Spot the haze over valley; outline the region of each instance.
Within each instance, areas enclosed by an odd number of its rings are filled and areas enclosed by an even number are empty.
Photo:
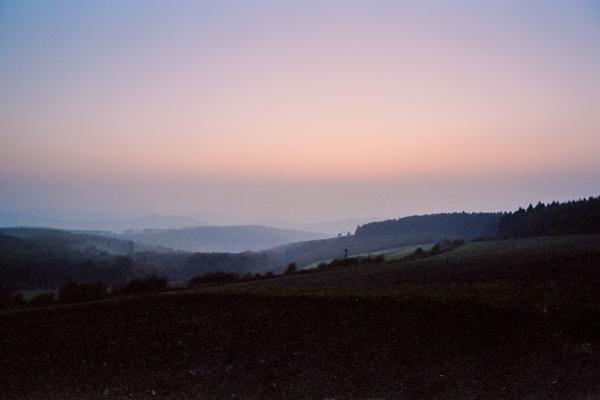
[[[270,399],[598,399],[600,395],[600,5],[597,0],[444,0],[426,1],[252,0],[242,1],[0,0],[0,398],[9,400]]]

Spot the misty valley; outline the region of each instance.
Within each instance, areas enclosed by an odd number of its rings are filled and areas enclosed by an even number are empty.
[[[0,400],[600,400],[600,0],[436,0],[432,1],[282,0],[0,0]]]

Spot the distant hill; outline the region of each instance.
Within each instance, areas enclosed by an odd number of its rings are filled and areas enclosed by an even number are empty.
[[[137,230],[153,228],[160,229],[172,229],[203,225],[210,225],[204,221],[185,216],[157,215],[156,214],[125,218],[105,218],[89,219],[76,216],[44,216],[28,213],[0,211],[0,226],[13,227],[17,226],[22,227],[26,226],[33,227],[46,227],[58,229],[98,230],[115,231],[123,231],[133,229]]]
[[[141,244],[125,238],[118,238],[107,232],[95,233],[44,228],[0,228],[0,289],[34,289],[57,288],[72,280],[80,282],[90,283],[100,281],[110,286],[118,286],[135,277],[151,274],[166,275],[171,281],[185,281],[195,275],[217,271],[236,272],[244,274],[283,269],[282,260],[264,252],[244,252],[238,253],[216,252],[199,252],[195,253],[171,250],[164,247]]]
[[[56,288],[71,280],[83,282],[92,282],[101,281],[111,285],[119,285],[134,277],[159,272],[161,268],[155,265],[137,264],[125,255],[135,250],[136,245],[131,242],[97,235],[75,233],[59,230],[43,228],[1,228],[0,233],[0,288]],[[150,247],[137,245],[139,251]]]
[[[30,243],[58,254],[86,253],[93,256],[103,253],[118,255],[126,255],[130,250],[131,244],[127,241],[104,236],[86,233],[76,233],[64,230],[47,228],[22,227],[18,228],[0,228],[0,234],[6,236],[22,239]]]
[[[374,217],[354,217],[334,220],[310,221],[292,219],[267,218],[258,220],[246,225],[261,225],[287,229],[320,233],[327,237],[335,237],[339,234],[345,234],[348,232],[354,232],[357,226],[374,221],[382,220],[384,218]]]
[[[425,239],[436,240],[447,238],[469,239],[494,236],[503,213],[463,213],[445,213],[415,216],[410,216],[402,218],[364,224],[356,229],[355,236],[360,237],[383,238],[387,237],[402,238],[411,241],[421,241]]]
[[[284,229],[258,225],[242,225],[238,226],[203,226],[191,228],[175,229],[154,229],[125,232],[116,237],[150,245],[157,245],[169,247],[178,250],[194,252],[230,252],[234,253],[248,251],[260,251],[294,242],[326,238],[324,234],[295,230]]]
[[[339,234],[345,234],[348,232],[354,232],[359,225],[382,219],[382,218],[371,217],[369,218],[364,217],[362,218],[351,218],[336,220],[328,221],[317,223],[311,223],[303,225],[303,228],[307,230],[332,234],[332,236],[336,236]]]
[[[201,225],[205,225],[206,223],[197,219],[185,216],[157,215],[145,215],[138,217],[92,221],[79,223],[80,228],[118,231],[148,229],[154,228],[157,229],[174,229]]]
[[[548,235],[582,234],[595,233],[600,233],[600,197],[591,197],[587,199],[576,200],[563,203],[553,202],[547,205],[540,202],[534,207],[531,203],[527,209],[520,208],[515,212],[506,214],[499,223],[499,235],[506,238]]]

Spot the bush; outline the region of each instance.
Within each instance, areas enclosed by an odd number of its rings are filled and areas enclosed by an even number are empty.
[[[98,300],[103,299],[107,297],[107,290],[105,284],[101,283],[88,284],[69,282],[60,289],[58,299],[60,303],[74,303]]]
[[[385,256],[382,254],[380,254],[373,257],[370,257],[369,260],[370,261],[374,263],[383,263],[385,260]]]
[[[205,284],[220,283],[218,284],[232,283],[240,281],[241,279],[240,275],[232,272],[228,273],[220,271],[216,271],[218,272],[213,272],[202,275],[196,276],[191,278],[189,282],[189,286],[197,286]]]
[[[55,297],[54,293],[43,293],[35,296],[27,303],[28,306],[35,307],[40,307],[49,306],[55,304]]]
[[[254,275],[250,273],[246,273],[240,277],[240,280],[245,281],[250,281],[255,279],[255,275]],[[260,276],[259,273],[258,275]]]
[[[351,257],[339,259],[334,259],[328,263],[323,262],[318,264],[317,269],[321,269],[330,268],[350,266],[362,264],[376,264],[385,262],[385,257],[383,254],[379,254],[379,255],[363,257]]]
[[[292,263],[289,263],[285,271],[285,274],[292,274],[297,272],[297,266],[295,262],[290,262]]]
[[[263,273],[248,273],[241,275],[237,273],[217,271],[218,272],[213,272],[202,275],[195,276],[190,279],[188,286],[192,287],[197,286],[211,284],[227,284],[239,282],[244,282],[260,280],[271,278],[275,276],[272,271],[267,271]]]
[[[465,244],[465,240],[443,240],[434,244],[430,250],[428,251],[423,250],[423,248],[419,247],[415,250],[413,254],[409,255],[404,258],[406,260],[413,260],[417,258],[432,256],[448,252],[454,250],[459,247]]]
[[[430,254],[434,255],[454,250],[455,249],[460,246],[464,245],[465,241],[463,240],[443,240],[438,242],[431,248]]]
[[[112,290],[115,295],[127,295],[144,293],[156,291],[161,290],[166,288],[168,282],[166,278],[157,276],[150,276],[145,278],[133,279],[128,282],[126,286]]]
[[[434,255],[442,253],[441,252],[442,246],[441,242],[437,242],[432,248],[431,247],[430,254]]]

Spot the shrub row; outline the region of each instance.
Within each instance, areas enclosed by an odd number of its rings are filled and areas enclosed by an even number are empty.
[[[217,271],[218,272],[212,272],[192,277],[189,281],[188,287],[196,287],[214,284],[224,284],[257,280],[272,278],[275,274],[269,270],[263,274],[258,273],[254,274],[244,274],[242,275],[237,273]]]
[[[411,254],[403,259],[408,260],[426,257],[440,254],[448,252],[453,250],[462,245],[466,242],[463,240],[443,240],[436,243],[429,251],[425,250],[421,247],[419,247]]]
[[[18,308],[27,306],[32,307],[38,307],[61,304],[65,304],[85,302],[105,299],[110,297],[139,294],[157,291],[167,288],[168,280],[162,277],[150,276],[131,280],[124,286],[109,291],[104,283],[95,283],[89,284],[73,282],[69,282],[60,289],[57,296],[54,292],[47,292],[36,295],[30,301],[25,301],[21,293],[14,293],[6,290],[0,291],[0,309]]]

